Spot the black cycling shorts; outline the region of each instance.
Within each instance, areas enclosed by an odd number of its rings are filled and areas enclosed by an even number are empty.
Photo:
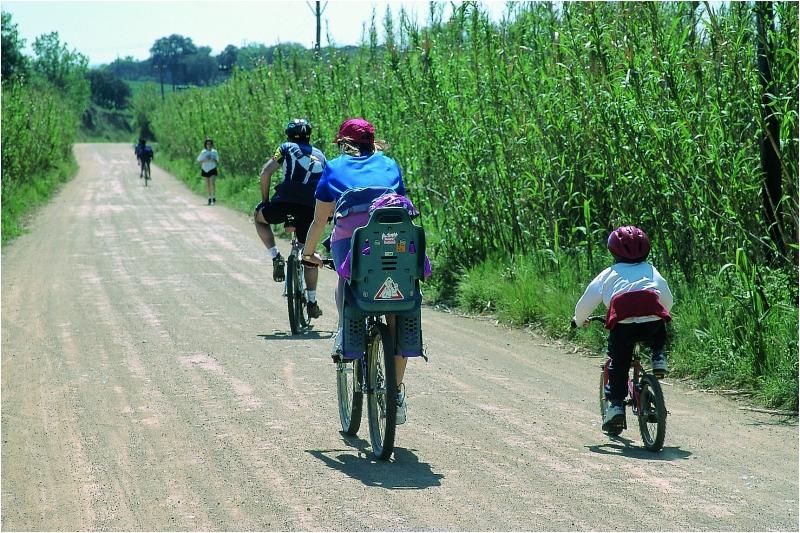
[[[301,204],[281,202],[270,202],[259,204],[261,207],[260,211],[266,222],[270,224],[285,224],[290,214],[294,219],[293,225],[296,229],[297,238],[300,243],[305,243],[309,228],[314,218],[314,207]]]
[[[212,177],[216,177],[218,174],[217,169],[216,167],[207,172],[202,170],[201,171],[201,176],[207,178]]]

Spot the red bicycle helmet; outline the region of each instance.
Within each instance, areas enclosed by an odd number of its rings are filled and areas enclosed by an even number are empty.
[[[373,125],[364,119],[360,118],[355,118],[346,120],[341,124],[334,143],[338,143],[344,138],[348,138],[359,144],[372,144],[375,139],[375,129]]]
[[[649,238],[643,230],[631,225],[632,226],[622,226],[614,230],[609,236],[607,244],[609,251],[615,256],[627,262],[640,262],[645,260],[649,254],[651,249]]]

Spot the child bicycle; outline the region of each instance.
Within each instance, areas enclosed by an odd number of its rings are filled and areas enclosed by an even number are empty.
[[[640,351],[642,346],[637,342],[631,362],[632,378],[630,374],[627,382],[628,394],[624,404],[630,406],[633,414],[637,417],[640,432],[644,445],[647,450],[656,452],[661,450],[665,440],[667,411],[662,390],[658,379],[653,375],[647,372],[641,363]],[[612,358],[608,357],[601,368],[599,399],[601,420],[605,419],[606,411],[609,406],[609,401],[606,397],[605,391],[608,380],[608,368]],[[609,435],[617,436],[628,426],[625,419],[622,423],[605,430]],[[605,316],[589,316],[588,321],[605,323]],[[573,323],[573,328],[578,326]]]
[[[422,355],[421,310],[421,295],[418,281],[424,277],[425,240],[423,229],[412,223],[405,208],[389,207],[374,210],[366,226],[356,229],[352,236],[350,262],[351,276],[345,284],[344,296],[342,352],[336,355],[338,408],[342,431],[355,436],[360,428],[364,395],[367,395],[367,408],[372,452],[379,460],[389,460],[394,448],[397,407],[396,355]]]

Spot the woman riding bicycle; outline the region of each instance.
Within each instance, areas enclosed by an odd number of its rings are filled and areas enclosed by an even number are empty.
[[[382,153],[383,143],[375,140],[375,127],[362,118],[347,119],[341,124],[334,142],[338,147],[341,156],[328,162],[316,190],[314,219],[310,227],[303,252],[303,260],[322,266],[322,259],[315,251],[329,219],[334,218],[334,226],[331,238],[331,250],[336,269],[344,262],[350,249],[350,240],[355,229],[366,225],[369,219],[369,211],[365,209],[350,209],[345,205],[336,210],[337,203],[347,191],[360,188],[372,188],[375,192],[375,197],[388,190],[404,196],[406,192],[399,164]],[[398,389],[397,406],[397,424],[405,423],[407,406],[402,384],[406,363],[406,357],[395,356]],[[340,277],[336,288],[336,302],[339,315],[339,329],[333,355],[335,359],[340,354],[342,338],[342,316],[344,301],[344,279]]]
[[[605,394],[610,403],[603,422],[603,430],[621,423],[625,416],[623,403],[627,394],[627,381],[635,344],[643,341],[651,347],[653,375],[663,377],[667,372],[667,362],[665,353],[666,337],[665,323],[671,320],[669,312],[673,304],[673,296],[666,281],[656,269],[646,261],[651,249],[649,239],[644,231],[634,226],[624,226],[612,231],[606,244],[614,259],[614,264],[600,273],[589,285],[576,305],[573,324],[586,327],[589,315],[601,302],[607,306],[606,328],[610,330],[608,340],[608,352],[611,362],[608,368],[608,381]]]

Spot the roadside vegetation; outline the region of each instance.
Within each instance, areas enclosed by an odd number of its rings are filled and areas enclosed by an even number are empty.
[[[30,58],[20,53],[24,45],[9,14],[2,12],[2,243],[6,242],[23,232],[23,218],[36,206],[47,200],[60,183],[70,178],[77,169],[72,151],[81,115],[88,103],[90,95],[89,83],[86,77],[87,65],[86,58],[60,42],[56,33],[42,35],[33,43],[34,57]]]
[[[280,140],[286,118],[305,115],[315,123],[315,140],[332,157],[330,140],[343,117],[363,116],[374,122],[403,168],[414,202],[422,208],[436,274],[429,296],[477,312],[488,312],[514,324],[538,324],[554,335],[569,335],[567,326],[575,302],[590,279],[609,263],[604,241],[611,228],[630,222],[645,228],[655,244],[652,259],[676,290],[671,363],[676,375],[696,377],[708,385],[750,391],[766,404],[796,409],[798,393],[797,179],[798,141],[797,3],[732,3],[714,7],[693,2],[672,3],[610,3],[516,4],[507,20],[494,25],[476,4],[463,3],[447,18],[434,2],[426,28],[418,27],[402,13],[373,22],[357,52],[277,50],[272,65],[234,72],[225,84],[172,94],[163,105],[152,99],[148,119],[164,154],[186,166],[189,180],[196,181],[192,162],[204,137],[213,137],[221,155],[222,184],[247,211],[258,199],[257,172]],[[600,349],[603,332],[591,330],[573,334]],[[772,78],[766,79],[758,57],[768,60]]]

